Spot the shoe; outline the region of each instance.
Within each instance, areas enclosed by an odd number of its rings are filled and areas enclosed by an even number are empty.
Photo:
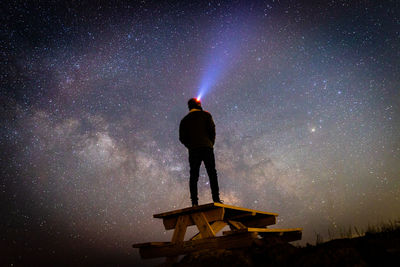
[[[198,203],[192,203],[192,207],[197,207],[198,205]]]
[[[224,204],[224,201],[219,199],[217,200],[212,201],[215,203],[217,203]]]

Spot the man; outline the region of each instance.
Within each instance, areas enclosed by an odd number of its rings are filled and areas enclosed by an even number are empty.
[[[215,161],[213,147],[215,140],[215,125],[213,120],[211,114],[201,108],[201,103],[197,98],[193,98],[188,101],[189,114],[186,115],[181,121],[179,129],[179,139],[181,143],[185,145],[189,152],[190,176],[190,191],[192,206],[198,206],[198,192],[197,187],[200,165],[203,160],[209,177],[213,201],[218,203],[222,203],[219,197],[219,190],[217,177],[217,173],[215,167]]]

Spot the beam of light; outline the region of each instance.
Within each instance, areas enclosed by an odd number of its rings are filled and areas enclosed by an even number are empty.
[[[203,73],[200,81],[196,98],[199,100],[207,94],[211,88],[215,86],[217,82],[221,80],[226,73],[233,67],[234,63],[238,56],[240,42],[242,39],[243,32],[241,32],[241,27],[231,27],[236,30],[226,30],[222,33],[217,34],[217,38],[212,44],[210,48],[210,52],[206,58],[203,70]]]

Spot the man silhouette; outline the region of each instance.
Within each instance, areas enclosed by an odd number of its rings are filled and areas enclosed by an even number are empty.
[[[210,113],[202,109],[200,100],[192,97],[188,102],[189,113],[181,120],[179,128],[179,139],[181,143],[185,145],[189,152],[190,176],[190,181],[189,183],[192,206],[198,206],[198,193],[197,186],[200,166],[202,161],[204,162],[209,178],[213,202],[222,203],[219,197],[219,189],[217,177],[217,173],[215,167],[215,161],[213,147],[215,140],[215,125]]]

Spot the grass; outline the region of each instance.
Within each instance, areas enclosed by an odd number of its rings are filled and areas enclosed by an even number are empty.
[[[390,221],[380,223],[375,225],[368,224],[366,231],[355,226],[354,227],[350,226],[347,228],[343,227],[338,229],[339,230],[334,230],[328,229],[328,240],[331,240],[341,238],[341,239],[346,238],[352,238],[361,237],[370,234],[387,233],[389,232],[400,231],[400,220],[388,220]],[[322,235],[318,233],[314,233],[316,234],[316,245],[324,243],[324,240]]]
[[[386,233],[389,232],[400,231],[400,220],[396,220],[394,221],[390,221],[373,226],[368,225],[367,229],[365,233],[366,234]]]

